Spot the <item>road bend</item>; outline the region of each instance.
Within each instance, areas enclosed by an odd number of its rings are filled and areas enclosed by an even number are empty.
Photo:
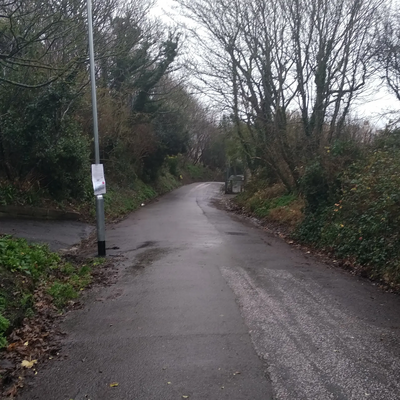
[[[30,387],[23,392],[19,399],[64,400],[114,400],[224,399],[235,400],[298,400],[353,399],[396,400],[400,399],[400,301],[398,296],[383,292],[367,281],[321,263],[246,221],[214,207],[212,200],[220,195],[221,183],[203,183],[185,186],[144,207],[107,231],[108,255],[121,257],[117,283],[109,287],[98,289],[87,295],[85,307],[68,315],[62,327],[67,333],[61,352],[62,359],[52,360],[39,370]]]

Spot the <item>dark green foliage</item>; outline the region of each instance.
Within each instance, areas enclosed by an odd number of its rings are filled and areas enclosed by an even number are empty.
[[[13,34],[6,24],[0,27],[7,34],[3,40],[11,39],[20,30],[27,29],[32,36],[23,36],[26,41],[20,55],[31,61],[20,62],[7,69],[7,84],[0,87],[0,199],[1,204],[32,204],[41,203],[34,197],[40,197],[44,194],[58,201],[76,199],[87,201],[92,197],[90,174],[92,143],[92,120],[86,63],[87,57],[80,47],[83,42],[73,35],[79,35],[84,27],[82,10],[73,3],[43,5],[43,16],[39,4],[24,8],[23,4],[13,20]],[[99,82],[108,102],[100,114],[100,149],[107,176],[118,179],[118,184],[140,177],[151,183],[157,180],[166,156],[184,152],[188,141],[187,130],[182,120],[182,113],[168,105],[168,99],[159,89],[160,83],[168,72],[177,55],[179,35],[164,33],[146,19],[147,6],[133,8],[127,5],[123,14],[118,11],[119,5],[114,2],[106,2],[95,9],[100,13],[104,9],[105,14],[95,18],[95,40],[100,58]],[[30,20],[48,23],[41,35],[55,36],[53,43],[49,38],[49,54],[35,35],[36,27]],[[62,41],[56,34],[57,27],[77,29],[63,36]],[[2,6],[2,11],[13,14],[11,4]],[[102,121],[111,105],[109,120]],[[26,11],[23,18],[17,17],[22,10]],[[58,19],[52,27],[53,18]],[[83,37],[86,44],[86,31]]]
[[[25,317],[29,317],[35,315],[35,297],[38,292],[46,292],[52,296],[54,305],[61,309],[71,300],[77,297],[80,291],[91,283],[92,277],[92,268],[103,263],[104,259],[88,260],[85,264],[74,262],[67,262],[56,253],[49,251],[48,247],[43,245],[32,245],[23,239],[15,239],[9,236],[1,236],[0,241],[0,274],[1,278],[0,297],[0,348],[6,345],[5,336],[15,327],[21,325]]]
[[[58,254],[50,252],[47,245],[31,245],[24,239],[13,239],[7,235],[0,238],[0,266],[13,273],[20,273],[28,276],[35,280],[39,279],[44,272],[50,269],[56,268],[61,259]]]
[[[175,110],[165,108],[160,110],[154,121],[155,130],[157,137],[159,140],[159,146],[164,149],[165,153],[171,156],[175,156],[186,152],[189,139],[188,131],[187,130],[183,113],[180,113]]]
[[[6,342],[5,334],[10,325],[10,321],[6,318],[3,315],[6,305],[6,301],[4,297],[0,296],[0,349],[7,345],[7,340]]]
[[[77,298],[78,294],[71,283],[56,282],[48,289],[48,293],[53,297],[54,304],[59,308],[64,307],[67,302]]]
[[[88,176],[89,166],[89,143],[82,134],[77,123],[69,117],[64,114],[75,96],[73,87],[65,83],[60,83],[40,89],[29,91],[25,89],[10,88],[9,93],[10,98],[4,98],[0,102],[0,112],[4,115],[0,122],[0,168],[9,180],[34,180],[38,188],[43,187],[47,188],[50,194],[58,198],[65,197],[78,197],[84,195],[85,180]]]
[[[147,184],[155,181],[158,179],[161,168],[167,155],[164,146],[160,145],[153,153],[144,158],[142,164],[143,168],[141,176],[142,180]]]
[[[297,230],[297,234],[300,239],[305,241],[316,242],[320,241],[321,230],[327,215],[327,210],[340,199],[342,192],[342,180],[346,172],[355,160],[362,160],[364,156],[361,152],[361,145],[351,140],[337,140],[332,145],[324,149],[325,153],[323,157],[319,157],[310,162],[305,168],[301,178],[299,187],[306,203],[304,220]]]
[[[225,169],[227,164],[227,141],[224,135],[218,134],[220,135],[214,135],[209,142],[207,147],[203,151],[201,157],[201,162],[205,165],[209,166],[212,169]]]
[[[351,257],[362,265],[368,266],[371,276],[377,277],[394,282],[400,282],[400,149],[396,146],[392,146],[395,137],[390,137],[388,143],[382,137],[365,157],[361,158],[352,165],[342,172],[340,179],[341,187],[340,194],[335,201],[326,203],[315,212],[308,212],[304,221],[297,230],[297,237],[303,240],[331,250],[339,257]],[[387,143],[392,145],[388,149]]]
[[[329,187],[327,174],[324,168],[319,160],[316,160],[305,168],[305,171],[300,184],[301,189],[306,201],[307,207],[307,211],[310,213],[314,213],[323,208],[326,207],[329,197],[329,193],[330,189]]]
[[[197,165],[189,164],[186,166],[187,172],[191,180],[196,181],[202,181],[205,177],[205,168],[200,165]]]
[[[171,34],[170,34],[168,39],[163,42],[160,46],[160,54],[156,62],[154,67],[145,69],[143,69],[135,83],[138,93],[133,104],[133,108],[135,111],[142,112],[148,109],[152,91],[153,91],[156,86],[167,71],[170,65],[175,59],[177,55],[179,36],[173,38]],[[146,62],[151,65],[155,61],[147,59]],[[148,57],[147,53],[145,57]]]
[[[112,20],[112,25],[116,39],[117,37],[118,51],[114,59],[114,62],[110,69],[108,78],[111,82],[111,87],[117,91],[121,91],[124,86],[128,86],[132,84],[131,78],[133,75],[142,65],[148,49],[148,45],[145,45],[140,48],[135,48],[140,41],[141,31],[140,27],[136,26],[129,16],[128,14],[124,17],[117,17]],[[106,79],[106,75],[108,75],[108,71],[103,70],[103,79]]]
[[[260,218],[264,218],[270,214],[271,210],[289,205],[299,197],[294,193],[287,193],[286,188],[282,185],[275,185],[269,186],[267,182],[262,180],[253,178],[246,186],[246,190],[238,195],[235,199],[235,202],[249,212]]]
[[[49,251],[47,246],[37,245],[29,245],[25,239],[14,239],[8,236],[4,236],[0,238],[0,274],[2,284],[0,290],[0,347],[5,346],[6,342],[4,336],[7,332],[10,325],[15,326],[22,322],[23,318],[32,313],[33,301],[33,293],[35,289],[41,282],[42,277],[57,268],[61,261],[58,255]]]
[[[0,349],[6,346],[7,345],[7,341],[4,335],[8,328],[10,324],[9,320],[4,317],[0,311]]]
[[[391,130],[387,129],[378,136],[375,140],[373,146],[376,150],[384,150],[391,151],[400,150],[400,129],[398,128]]]
[[[288,205],[292,203],[293,201],[297,199],[297,196],[293,194],[287,194],[280,197],[276,198],[250,202],[250,207],[252,212],[258,217],[262,218],[268,215],[272,209],[279,207],[283,207]]]
[[[322,231],[325,221],[326,215],[329,209],[325,208],[320,208],[317,212],[313,213],[310,212],[306,213],[304,219],[301,223],[297,228],[293,236],[297,239],[303,242],[316,244],[320,243]]]
[[[120,101],[123,105],[116,108],[117,114],[123,109],[125,121],[118,119],[117,126],[123,126],[123,135],[119,130],[105,139],[102,144],[102,155],[112,163],[112,176],[118,176],[119,183],[124,181],[123,176],[132,171],[131,176],[140,178],[146,183],[153,183],[159,178],[160,172],[167,156],[172,156],[185,152],[188,141],[188,135],[183,116],[183,111],[175,107],[174,101],[170,102],[169,96],[165,96],[161,85],[177,55],[179,36],[169,34],[164,38],[155,38],[151,32],[137,25],[131,14],[127,13],[124,17],[116,17],[111,24],[118,48],[116,55],[110,58],[110,67],[105,66],[102,72],[105,87],[109,86],[112,90],[111,104],[116,105]],[[115,124],[113,119],[109,125]],[[110,129],[107,124],[105,130]]]
[[[186,152],[189,140],[189,136],[186,127],[183,113],[178,110],[168,107],[168,105],[161,105],[152,121],[155,137],[155,149],[143,159],[143,170],[142,177],[145,183],[148,183],[156,181],[163,165],[166,159],[168,163],[168,157],[172,157]]]
[[[176,156],[168,156],[167,159],[168,168],[171,175],[176,176],[180,175],[179,174],[178,168],[179,164],[179,158]]]
[[[75,126],[70,126],[68,131],[64,132],[63,136],[58,140],[57,144],[44,154],[41,165],[38,170],[40,174],[44,176],[43,183],[48,189],[51,195],[57,199],[68,198],[78,198],[82,200],[86,199],[93,192],[88,193],[88,187],[90,184],[90,177],[89,146],[88,140],[80,133],[78,129],[74,130]]]
[[[107,196],[105,196],[105,202],[107,213],[111,219],[118,218],[140,207],[141,204],[154,198],[158,195],[153,188],[138,180],[132,183],[130,188],[122,187],[115,187],[108,190]]]
[[[90,265],[86,264],[81,267],[68,263],[60,267],[61,273],[55,281],[48,287],[47,292],[52,296],[54,305],[60,309],[64,308],[70,300],[76,299],[79,295],[78,292],[88,286],[92,280],[91,274],[92,270],[91,265],[96,265],[104,263],[104,259],[100,259],[97,261],[93,261]]]

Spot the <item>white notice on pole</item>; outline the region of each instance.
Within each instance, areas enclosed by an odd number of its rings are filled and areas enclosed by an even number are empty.
[[[92,179],[94,191],[95,196],[105,194],[106,192],[106,187],[104,173],[104,169],[103,164],[92,164]]]

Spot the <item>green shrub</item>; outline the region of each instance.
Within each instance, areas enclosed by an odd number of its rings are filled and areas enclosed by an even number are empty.
[[[268,199],[264,199],[260,196],[259,198],[255,197],[249,201],[250,211],[254,213],[257,217],[261,218],[265,217],[269,215],[271,210],[275,209],[279,207],[283,207],[287,206],[291,203],[297,199],[297,196],[293,194],[287,194],[276,198]]]
[[[279,183],[268,187],[266,182],[258,180],[254,180],[246,185],[246,190],[236,196],[235,201],[237,204],[254,214],[259,218],[267,217],[273,209],[284,207],[289,205],[294,201],[298,199],[297,195],[293,193],[287,193],[286,188]]]
[[[0,182],[0,205],[6,206],[5,205],[15,204],[18,197],[18,192],[15,186],[9,182]]]
[[[303,242],[311,243],[319,245],[321,238],[322,230],[325,223],[325,216],[328,209],[320,209],[319,211],[314,213],[308,212],[306,213],[304,218],[300,225],[296,228],[293,234],[294,238]]]
[[[0,205],[24,205],[35,206],[40,205],[42,198],[49,194],[45,189],[41,188],[36,180],[27,178],[23,181],[17,180],[13,180],[12,182],[5,180],[0,180]]]
[[[351,257],[369,268],[371,276],[400,283],[400,150],[396,149],[377,149],[371,152],[364,158],[357,161],[341,175],[341,195],[338,201],[320,208],[317,212],[307,214],[305,219],[297,231],[297,237],[305,241],[312,242],[318,246],[332,250],[338,257]]]
[[[72,275],[69,280],[71,284],[76,290],[80,290],[88,286],[92,280],[91,272],[91,268],[90,267],[85,265],[78,270],[76,274]]]
[[[200,165],[187,164],[187,169],[190,179],[195,181],[197,180],[201,181],[204,177],[205,172],[203,167]]]
[[[314,213],[318,210],[326,206],[329,198],[329,190],[330,192],[327,173],[324,167],[319,160],[315,160],[305,168],[304,174],[301,179],[300,186],[306,202],[306,209],[308,213]]]
[[[9,236],[0,237],[0,264],[10,271],[26,274],[34,279],[38,279],[45,270],[57,267],[58,264],[61,260],[58,254],[50,252],[47,245],[31,245],[24,239],[14,239]]]
[[[42,175],[46,177],[43,181],[52,196],[57,199],[72,198],[79,198],[83,200],[89,196],[88,190],[88,186],[90,182],[90,174],[87,172],[90,170],[89,157],[89,143],[79,130],[79,126],[71,125],[66,127],[62,136],[54,145],[49,148],[40,156],[41,160],[39,170]]]
[[[10,324],[9,320],[7,319],[0,313],[0,349],[6,346],[7,345],[7,341],[4,335],[8,328]]]
[[[8,92],[3,91],[4,96],[0,100],[0,126],[1,136],[0,140],[4,155],[0,168],[11,183],[31,181],[39,188],[46,188],[55,199],[71,198],[82,198],[85,194],[85,189],[90,178],[89,170],[90,144],[85,136],[76,118],[71,117],[73,109],[78,106],[80,97],[75,90],[79,90],[72,81],[68,82],[59,81],[51,85],[28,91],[12,88]],[[66,108],[71,112],[65,114]],[[10,198],[10,192],[5,194]]]
[[[48,290],[48,292],[53,298],[54,305],[58,308],[63,308],[67,303],[69,301],[77,298],[78,294],[74,287],[71,283],[55,282]]]
[[[167,159],[168,169],[171,175],[176,176],[180,175],[179,174],[178,168],[179,162],[179,158],[176,156],[167,156]]]
[[[89,285],[92,280],[92,268],[104,263],[104,259],[96,259],[83,264],[73,261],[68,262],[57,254],[49,251],[46,245],[29,245],[25,239],[15,239],[9,236],[2,236],[0,240],[0,275],[1,279],[0,296],[0,347],[6,346],[5,334],[13,328],[20,326],[26,317],[31,317],[35,315],[35,295],[46,292],[51,295],[54,305],[61,310],[69,301],[78,297],[80,291]]]
[[[75,266],[70,263],[71,262],[67,262],[60,268],[61,272],[67,276],[69,276],[73,274],[76,270]]]

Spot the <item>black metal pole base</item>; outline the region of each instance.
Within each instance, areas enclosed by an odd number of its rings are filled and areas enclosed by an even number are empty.
[[[98,255],[99,257],[103,257],[106,256],[106,245],[105,241],[98,241]]]

